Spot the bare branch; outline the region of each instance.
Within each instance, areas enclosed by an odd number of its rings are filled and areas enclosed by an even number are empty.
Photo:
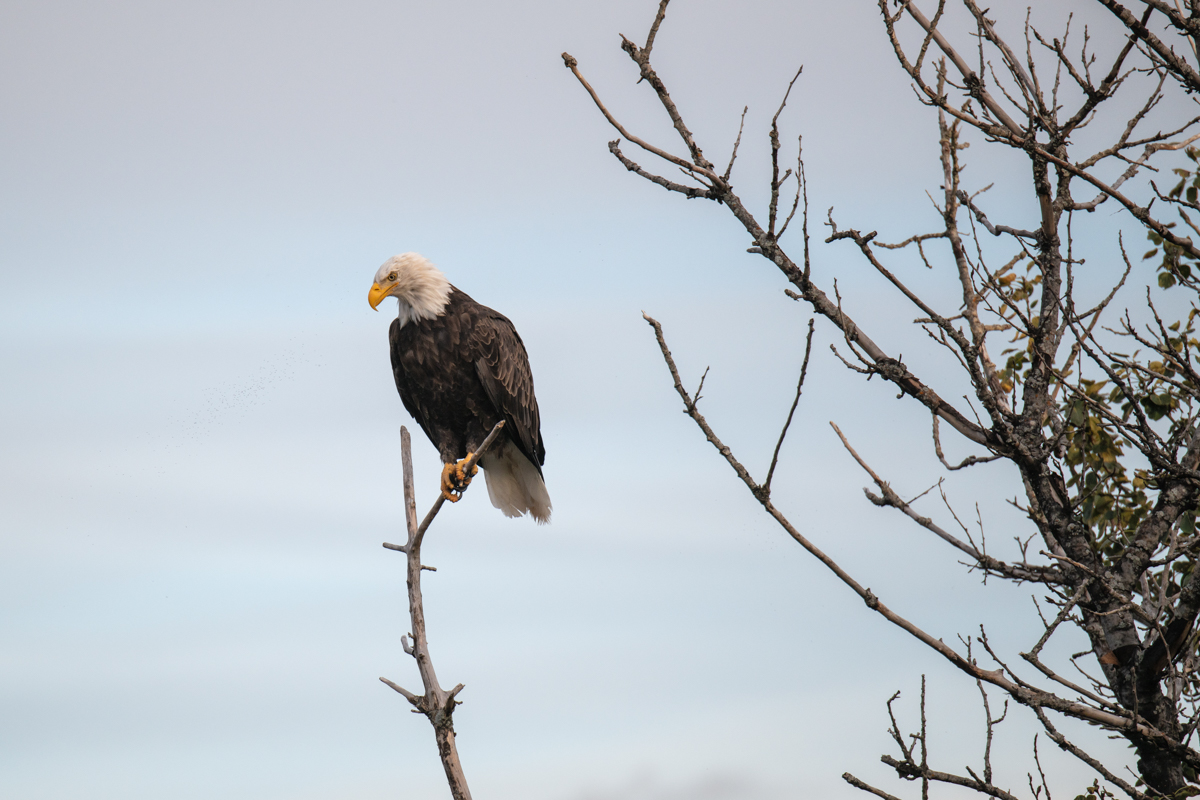
[[[933,438],[935,446],[935,452],[942,464],[950,471],[955,471],[978,464],[993,462],[1001,457],[997,455],[993,455],[982,457],[970,455],[957,465],[951,465],[946,459],[942,450],[940,439],[939,422],[937,415],[932,415],[933,434]]]
[[[1106,780],[1119,787],[1134,800],[1147,800],[1148,796],[1104,767],[1099,761],[1068,741],[1050,722],[1043,710],[1034,708],[1035,713],[1049,736],[1063,750],[1069,752],[1077,758],[1090,766]]]
[[[884,791],[865,783],[847,771],[842,776],[843,780],[855,787],[870,793],[884,800],[900,800],[900,799]]]
[[[912,243],[921,243],[928,240],[942,238],[946,238],[947,234],[944,232],[936,232],[926,234],[914,235],[898,243],[890,244],[877,241],[873,242],[878,246],[888,249],[901,249]]]
[[[464,462],[463,467],[464,472],[469,475],[482,456],[493,443],[506,423],[501,419],[493,428],[471,457]],[[420,524],[416,534],[416,546],[419,552],[420,542],[428,528],[440,510],[445,501],[444,495],[439,495],[436,501]],[[409,541],[408,552],[410,559],[412,559],[413,542]]]
[[[690,199],[697,198],[711,199],[710,189],[684,185],[673,182],[665,178],[648,172],[623,154],[619,148],[620,140],[612,140],[608,145],[610,152],[630,171],[669,190],[683,194]]]
[[[627,132],[624,128],[607,109],[595,91],[579,71],[577,59],[564,52],[562,57],[567,68],[571,70],[581,84],[589,94],[598,108],[614,128],[626,139],[636,144],[643,149],[691,172],[697,173],[709,179],[716,185],[723,185],[719,177],[711,171],[710,166],[703,166],[694,164],[660,149]]]
[[[380,681],[387,685],[394,690],[406,698],[409,702],[415,706],[419,706],[421,702],[422,698],[413,694],[397,684],[384,677],[380,677]]]
[[[1020,800],[1016,796],[1002,789],[975,777],[965,777],[935,770],[916,764],[911,761],[900,761],[890,756],[885,755],[879,760],[895,769],[899,777],[911,779],[920,779],[952,785],[962,786],[1001,800]]]
[[[781,179],[779,174],[778,154],[781,146],[778,125],[778,120],[784,109],[793,86],[802,73],[803,67],[801,66],[788,85],[780,105],[772,119],[769,136],[771,149],[772,177],[770,187],[770,200],[768,210],[768,235],[773,239],[777,238],[776,229],[779,189],[790,173],[790,169]]]
[[[1200,74],[1158,37],[1146,27],[1147,16],[1140,20],[1115,0],[1097,0],[1107,8],[1138,38],[1145,42],[1157,58],[1159,58],[1184,85],[1194,90],[1200,88]],[[1164,12],[1170,17],[1169,9]],[[1153,3],[1146,3],[1154,8]]]
[[[417,696],[382,676],[381,681],[406,698],[417,710],[428,718],[434,729],[437,746],[454,800],[470,800],[471,796],[457,751],[452,717],[457,695],[463,688],[461,683],[448,693],[440,688],[429,652],[420,582],[422,571],[434,569],[422,565],[420,552],[423,536],[444,502],[444,496],[440,495],[424,521],[418,526],[417,522],[410,435],[406,427],[401,427],[401,437],[405,515],[408,537],[405,547],[384,543],[385,548],[405,553],[407,557],[407,582],[412,638],[411,646],[407,637],[401,637],[404,650],[416,660],[424,688],[424,695]],[[469,475],[481,455],[491,446],[505,424],[500,421],[464,466],[464,471]]]
[[[979,551],[972,545],[962,541],[928,518],[916,513],[909,502],[902,500],[885,480],[879,477],[850,444],[838,426],[831,422],[831,426],[852,458],[867,472],[880,490],[882,497],[877,497],[866,491],[868,499],[876,505],[894,507],[937,536],[972,558],[979,568],[1018,580],[1053,583],[1061,583],[1064,577],[1055,569],[1026,563],[1015,565],[1008,564]]]
[[[806,338],[805,353],[797,386],[795,398],[791,407],[772,456],[766,480],[763,485],[764,492],[769,496],[771,484],[781,448],[801,396],[811,352],[812,340],[814,329],[814,321],[810,319],[808,325],[808,332]],[[697,390],[697,401],[699,397],[699,390]]]
[[[647,40],[648,48],[640,48],[633,42],[622,35],[622,48],[640,68],[641,78],[651,85],[671,120],[673,125],[690,152],[694,166],[719,183],[712,171],[714,167],[703,155],[692,134],[684,122],[674,102],[650,64],[649,57],[654,38],[665,14],[667,0],[662,1]]]
[[[981,209],[974,205],[969,195],[964,190],[959,190],[958,194],[959,200],[972,211],[980,223],[994,236],[999,236],[1006,233],[1015,237],[1032,240],[1036,240],[1038,236],[1037,232],[1012,228],[1004,225],[993,225]]]
[[[743,110],[739,124],[739,130],[732,149],[731,156],[726,169],[722,176],[722,180],[725,184],[729,183],[732,170],[737,157],[738,150],[742,136],[744,125],[745,117],[748,110],[748,105]]]
[[[648,34],[647,39],[642,51],[646,59],[650,55],[657,32],[665,16],[666,10],[670,0],[660,0],[659,7],[654,21]]]
[[[1013,135],[1020,137],[1023,133],[1023,128],[1004,111],[985,89],[981,80],[950,44],[941,32],[934,27],[929,20],[915,5],[911,0],[903,0],[903,7],[922,29],[931,36],[945,55],[950,59],[964,79],[973,96],[980,100]]]

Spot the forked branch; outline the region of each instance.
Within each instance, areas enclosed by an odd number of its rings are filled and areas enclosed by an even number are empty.
[[[420,526],[417,522],[410,435],[406,427],[401,427],[403,481],[407,540],[404,546],[387,543],[382,544],[387,549],[405,553],[407,557],[407,583],[412,642],[406,636],[401,638],[403,649],[416,660],[424,688],[424,695],[416,695],[383,676],[380,680],[407,699],[417,711],[425,715],[433,726],[438,749],[454,800],[470,800],[471,796],[457,751],[453,723],[453,710],[460,702],[455,699],[464,686],[459,684],[447,692],[439,684],[429,653],[420,581],[422,570],[430,568],[421,565],[421,545],[426,531],[444,503],[444,497],[440,495]],[[497,437],[505,424],[502,420],[495,426],[463,468],[467,475]]]
[[[698,425],[707,438],[730,465],[764,508],[796,542],[823,564],[841,581],[859,596],[868,607],[936,652],[961,671],[976,679],[1000,688],[1021,705],[1034,709],[1051,709],[1068,716],[1110,729],[1131,732],[1156,746],[1175,754],[1190,766],[1200,767],[1200,755],[1138,716],[1099,708],[1040,689],[1012,675],[1007,669],[985,670],[938,638],[888,608],[870,589],[865,587],[798,530],[773,503],[728,446],[724,444],[699,411],[693,398],[684,387],[659,322],[644,314],[643,316],[652,327],[677,391],[684,403],[685,411]]]

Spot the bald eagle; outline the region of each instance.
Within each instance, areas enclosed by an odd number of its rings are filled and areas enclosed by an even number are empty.
[[[456,503],[472,476],[464,473],[464,465],[498,421],[506,421],[497,440],[477,463],[484,471],[490,502],[507,516],[516,517],[528,512],[541,524],[550,520],[551,504],[542,475],[545,454],[531,370],[523,343],[510,320],[451,285],[442,272],[420,254],[410,252],[392,257],[378,269],[367,299],[374,310],[387,296],[398,299],[398,315],[389,328],[390,352],[394,378],[402,403],[437,448],[443,462],[441,487],[444,498]]]

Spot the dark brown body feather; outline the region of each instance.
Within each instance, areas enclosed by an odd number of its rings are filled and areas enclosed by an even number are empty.
[[[540,472],[546,456],[540,433],[540,417],[526,350],[512,323],[505,316],[477,302],[453,287],[447,304],[439,317],[400,324],[399,318],[392,323],[389,331],[391,360],[396,385],[404,405],[438,449],[444,464],[455,461],[476,450],[498,420],[506,421],[504,432]]]

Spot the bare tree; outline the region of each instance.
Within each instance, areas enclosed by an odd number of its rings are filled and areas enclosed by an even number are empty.
[[[1195,64],[1189,62],[1188,50],[1192,62],[1200,61],[1200,49],[1196,46],[1200,35],[1200,1],[1188,0],[1186,13],[1181,0],[1174,0],[1170,3],[1159,0],[1143,0],[1132,10],[1113,0],[1097,0],[1126,26],[1147,58],[1155,67],[1172,76],[1188,92],[1200,91],[1200,75]]]
[[[470,800],[471,796],[457,751],[453,717],[454,708],[461,703],[456,698],[465,686],[460,683],[448,692],[440,687],[429,652],[420,582],[422,571],[436,569],[421,563],[421,546],[426,532],[446,500],[440,495],[422,522],[417,522],[410,436],[407,428],[401,427],[403,483],[407,537],[405,546],[384,542],[382,547],[406,554],[408,601],[412,631],[402,638],[402,648],[416,661],[425,692],[418,696],[383,676],[379,679],[414,705],[414,712],[425,715],[433,727],[437,745],[452,796],[456,800]],[[491,445],[504,425],[502,420],[496,425],[464,466],[464,470],[468,475],[479,459]]]
[[[1168,33],[1194,43],[1200,0],[1190,0],[1190,16],[1160,0],[1145,0],[1139,17],[1106,0],[1097,18],[1124,33],[1112,52],[1097,52],[1087,28],[1080,36],[1065,19],[1061,36],[1045,36],[1025,17],[1023,41],[1014,49],[975,0],[939,1],[929,17],[914,2],[878,0],[881,19],[900,67],[935,118],[941,158],[936,228],[889,245],[873,232],[839,228],[830,212],[828,243],[847,243],[915,309],[916,323],[969,383],[982,415],[958,404],[887,350],[813,277],[807,189],[799,145],[793,167],[782,163],[780,122],[791,84],[767,130],[771,170],[760,215],[734,189],[733,173],[741,132],[723,171],[708,159],[650,60],[670,0],[662,0],[643,45],[622,36],[622,48],[661,103],[684,147],[683,156],[639,138],[621,123],[566,52],[563,61],[621,137],[607,146],[623,167],[668,191],[724,205],[750,236],[750,251],[768,260],[790,283],[787,293],[832,326],[842,364],[869,380],[878,375],[932,417],[932,454],[945,469],[1006,469],[1020,480],[1030,537],[1010,559],[991,556],[963,525],[942,526],[901,498],[834,425],[846,450],[872,480],[871,503],[896,510],[945,543],[983,575],[1036,584],[1052,605],[1022,653],[994,651],[984,632],[954,648],[896,612],[817,546],[776,503],[771,482],[803,388],[812,342],[811,325],[796,396],[761,482],[711,428],[679,374],[660,323],[647,316],[685,410],[769,515],[881,617],[901,628],[977,683],[986,712],[987,747],[981,766],[962,775],[933,769],[926,751],[923,691],[920,731],[905,737],[891,717],[899,757],[883,756],[902,778],[921,781],[923,798],[932,783],[954,784],[1007,800],[1015,795],[993,781],[990,746],[997,718],[989,704],[989,687],[1032,714],[1050,740],[1096,772],[1095,795],[1118,791],[1132,798],[1192,794],[1200,760],[1194,739],[1200,719],[1198,660],[1200,593],[1196,515],[1200,492],[1200,373],[1195,362],[1198,283],[1182,271],[1160,283],[1185,310],[1180,318],[1159,312],[1151,293],[1121,292],[1134,267],[1117,235],[1111,253],[1125,264],[1119,280],[1102,287],[1080,278],[1072,234],[1074,216],[1104,207],[1122,209],[1156,241],[1185,261],[1200,258],[1196,241],[1179,222],[1197,209],[1195,191],[1163,195],[1149,178],[1164,155],[1197,141],[1195,56],[1163,40]],[[1038,222],[1033,228],[992,222],[981,194],[989,188],[964,182],[962,152],[969,140],[1020,154],[1028,167],[1027,202]],[[891,252],[909,249],[956,287],[959,307],[941,310],[907,286]],[[1128,779],[1067,737],[1082,722],[1124,738],[1136,749],[1138,776]],[[1043,650],[1066,625],[1082,631],[1091,649],[1062,664],[1043,657]],[[943,425],[979,452],[959,463],[947,462],[941,443]],[[1082,151],[1080,130],[1102,126],[1119,109],[1102,148]],[[622,150],[622,139],[669,167],[676,178],[644,166]],[[1034,741],[1039,785],[1029,778],[1034,797],[1048,790]],[[846,781],[886,799],[893,796],[846,773]],[[795,221],[799,230],[795,250],[781,239]],[[949,18],[965,20],[956,44]],[[1149,184],[1153,199],[1138,200]]]

